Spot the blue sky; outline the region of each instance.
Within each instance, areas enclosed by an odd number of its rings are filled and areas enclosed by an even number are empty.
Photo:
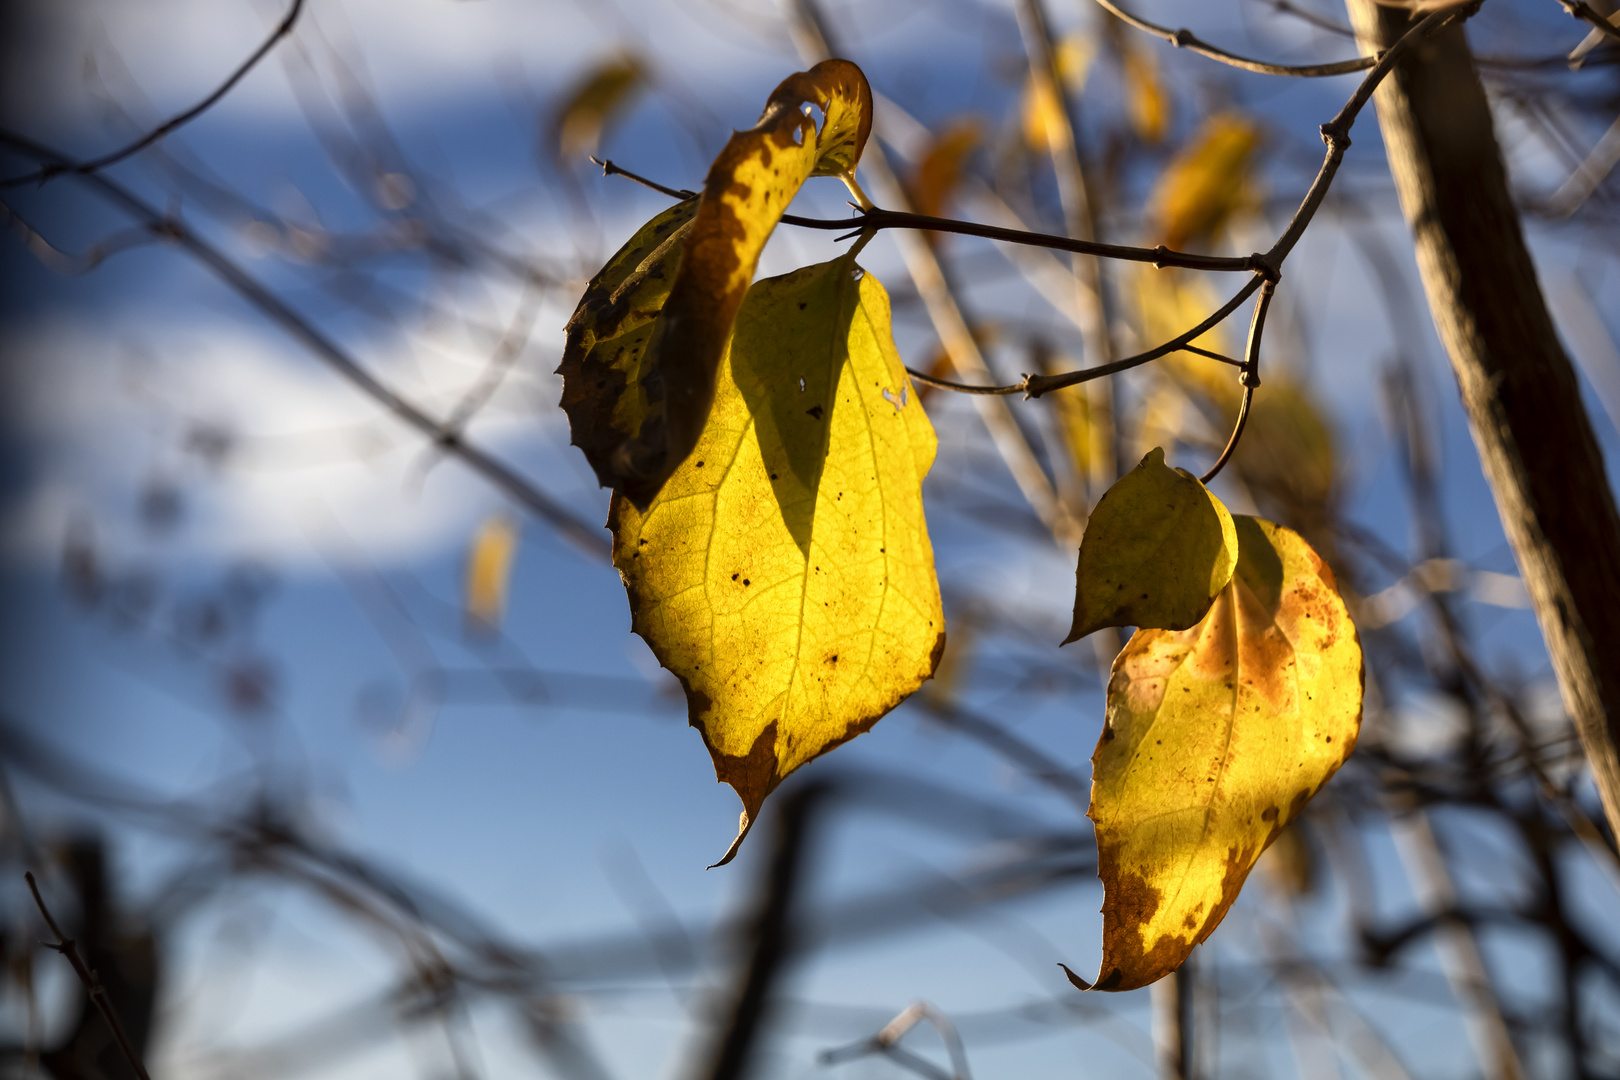
[[[699,928],[740,908],[762,866],[757,840],[731,868],[705,871],[735,832],[737,807],[644,645],[632,636],[616,572],[525,520],[501,641],[469,639],[461,626],[462,561],[477,522],[507,504],[455,461],[431,462],[411,434],[170,247],[141,246],[76,279],[48,274],[10,237],[3,245],[6,454],[0,505],[0,712],[42,739],[163,796],[244,789],[266,774],[295,794],[320,834],[459,899],[506,935],[542,947],[637,932],[637,904],[664,905]],[[750,124],[768,89],[799,64],[774,6],[623,3],[616,9],[511,0],[312,0],[298,36],[173,142],[253,203],[314,236],[369,227],[377,217],[324,158],[288,82],[303,48],[333,86],[325,42],[353,61],[433,198],[487,215],[513,248],[546,255],[578,283],[663,202],[654,194],[580,170],[577,201],[537,169],[535,110],[620,43],[651,59],[684,107],[643,100],[603,146],[618,161],[673,183],[693,185],[729,128]],[[1099,886],[1085,879],[971,920],[941,916],[904,935],[835,948],[797,972],[788,992],[807,1002],[771,1073],[819,1076],[814,1051],[868,1033],[919,996],[960,1019],[978,1075],[1146,1074],[1147,994],[1101,1001],[1096,1024],[1047,1026],[1039,1038],[987,1011],[1070,998],[1057,958],[1085,973],[1097,965]],[[164,2],[32,7],[6,66],[5,124],[81,155],[122,141],[132,122],[108,116],[107,93],[144,124],[192,102],[267,32],[276,4]],[[386,947],[301,893],[273,889],[224,897],[179,940],[158,1065],[171,1077],[209,1076],[215,1049],[252,1044],[376,991],[393,968]],[[244,214],[178,209],[389,382],[440,411],[478,380],[495,339],[525,301],[511,277],[393,265],[383,283],[423,301],[377,319],[331,297],[336,276],[265,251]],[[1301,244],[1287,286],[1303,317],[1276,332],[1310,351],[1276,360],[1310,374],[1350,462],[1354,515],[1403,546],[1409,529],[1372,376],[1393,340],[1344,225],[1326,221]],[[964,1],[919,14],[836,7],[876,88],[934,124],[965,106],[1007,109],[1018,88],[993,73],[1017,54],[1018,35],[1004,6]],[[569,444],[552,374],[572,300],[562,288],[540,305],[531,340],[471,434],[591,522],[605,518],[606,498]],[[937,824],[873,810],[838,815],[820,842],[816,908],[888,884],[1008,858],[994,816]],[[905,771],[1008,806],[1052,831],[1082,827],[1071,806],[905,707],[816,767]],[[951,520],[934,525],[948,603],[970,583],[1055,644],[1067,622],[1073,554]],[[653,973],[584,994],[579,1005],[592,1041],[622,1077],[669,1073],[692,1044],[681,996]],[[1442,435],[1445,509],[1461,557],[1477,570],[1514,573],[1439,347],[1430,333],[1416,352]],[[1163,49],[1184,101],[1224,94],[1259,111],[1290,148],[1267,173],[1272,194],[1287,202],[1313,167],[1309,135],[1349,92],[1346,80],[1283,88],[1228,76]],[[1614,385],[1615,261],[1565,229],[1535,234],[1544,275],[1566,294],[1556,312],[1594,383]],[[1084,775],[1102,714],[1095,690],[1043,698],[988,689],[970,700]],[[156,583],[163,602],[131,623],[77,607],[60,582],[63,541],[87,529],[115,578]],[[165,619],[241,575],[267,583],[246,629],[216,652],[176,647]],[[123,224],[92,195],[61,180],[7,200],[63,249],[83,249]],[[1457,1016],[1446,1008],[1384,1005],[1376,1012],[1434,1077],[1470,1075]],[[1008,484],[964,402],[933,399],[942,448],[931,484]],[[1489,653],[1545,689],[1551,676],[1527,610],[1472,606]],[[1417,288],[1369,113],[1346,171]],[[1338,40],[1213,12],[1199,31],[1283,57],[1344,50]],[[445,1050],[429,1041],[319,1064],[308,1075],[350,1078],[432,1073]],[[109,816],[132,893],[155,887],[184,847]],[[220,662],[268,664],[274,690],[265,714],[233,714],[222,702]],[[973,294],[985,311],[1059,327],[1056,315],[1010,275]],[[521,1039],[500,1009],[475,1009],[490,1076],[516,1073]],[[1266,929],[1259,906],[1240,904],[1217,937],[1217,955],[1240,970]],[[13,776],[30,826],[49,834],[91,814]],[[759,273],[780,273],[835,250],[821,233],[774,240]],[[523,666],[551,674],[552,704],[514,703],[492,673]],[[1280,1016],[1264,1012],[1253,1052],[1290,1071]],[[862,261],[894,289],[905,280],[895,248],[880,237]],[[1328,896],[1299,913],[1312,939],[1325,941],[1344,911]],[[164,175],[136,159],[113,173],[162,205]],[[843,191],[829,180],[806,189],[800,212],[841,215]],[[438,708],[419,680],[425,656],[448,671],[454,699]],[[155,528],[139,508],[166,489],[182,500],[175,524]],[[919,321],[900,319],[899,347],[911,363],[933,347]],[[232,449],[216,467],[194,451],[198,432],[228,431]],[[1443,738],[1446,719],[1408,708],[1411,738]],[[1587,395],[1610,462],[1620,441],[1597,393]],[[1093,678],[1083,645],[1052,656],[1077,682]],[[1524,142],[1525,177],[1553,176],[1546,154]],[[1428,952],[1415,950],[1413,984],[1437,978]],[[611,679],[610,708],[590,708],[594,678]],[[1608,882],[1580,870],[1596,914]],[[879,1076],[887,1066],[855,1064],[834,1075]],[[1504,941],[1498,955],[1516,963],[1529,952]],[[991,249],[957,243],[964,264]]]

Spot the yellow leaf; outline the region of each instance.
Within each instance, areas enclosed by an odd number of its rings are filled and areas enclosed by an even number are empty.
[[[1359,641],[1329,569],[1295,532],[1256,518],[1236,517],[1240,556],[1236,574],[1200,624],[1186,631],[1139,630],[1116,659],[1107,694],[1107,720],[1094,757],[1090,816],[1096,825],[1103,904],[1103,956],[1097,990],[1127,990],[1148,984],[1178,967],[1220,922],[1262,852],[1344,762],[1356,743],[1362,707],[1362,657]]]
[[[1026,146],[1034,153],[1049,153],[1055,137],[1061,142],[1062,135],[1054,135],[1064,123],[1063,113],[1049,82],[1031,77],[1026,80],[1020,108],[1022,131]]]
[[[917,213],[929,216],[943,216],[961,180],[967,161],[982,139],[981,124],[975,117],[964,117],[949,123],[930,143],[923,154],[910,185],[913,208]],[[939,234],[924,233],[931,240]]]
[[[707,420],[716,389],[716,376],[735,319],[770,234],[801,185],[810,176],[837,175],[853,183],[853,172],[871,128],[871,94],[861,69],[845,60],[826,60],[783,81],[771,95],[759,122],[752,129],[734,133],[709,170],[661,309],[637,309],[652,316],[633,394],[623,387],[624,407],[591,409],[590,419],[612,416],[611,430],[581,429],[581,418],[569,413],[575,443],[585,448],[600,481],[645,509],[669,477],[695,447]],[[593,334],[590,289],[570,325],[570,343]],[[587,368],[582,379],[594,387],[596,371]]]
[[[1073,624],[1064,645],[1109,625],[1185,630],[1203,618],[1215,596],[1231,581],[1239,552],[1232,518],[1222,503],[1188,471],[1166,467],[1163,448],[1156,448],[1106,492],[1094,508],[1079,549]]]
[[[1157,64],[1151,53],[1130,47],[1123,53],[1122,60],[1126,112],[1133,129],[1140,138],[1149,143],[1157,144],[1163,139],[1170,122],[1171,99],[1159,75]]]
[[[619,55],[598,64],[577,82],[553,115],[551,125],[554,147],[560,159],[567,161],[596,151],[605,127],[621,114],[646,83],[642,67],[632,56]]]
[[[1096,45],[1092,36],[1086,32],[1076,31],[1065,36],[1058,42],[1053,54],[1059,78],[1070,92],[1078,93],[1082,90],[1089,76],[1091,66],[1096,54]]]
[[[1188,146],[1179,152],[1166,169],[1149,200],[1149,217],[1164,243],[1174,248],[1184,248],[1190,242],[1206,240],[1216,234],[1247,195],[1250,157],[1260,142],[1260,131],[1251,121],[1235,113],[1220,113],[1208,118]]]
[[[944,622],[919,487],[937,449],[934,431],[915,398],[893,343],[888,296],[880,284],[846,257],[759,282],[750,290],[721,370],[713,410],[697,446],[644,511],[617,494],[610,512],[615,561],[629,592],[633,627],[686,688],[690,722],[702,732],[720,780],[734,786],[743,802],[739,834],[722,863],[733,855],[767,795],[793,770],[866,729],[932,676],[944,646]]]
[[[496,513],[485,519],[476,533],[469,553],[466,575],[466,610],[469,629],[491,632],[498,627],[504,609],[511,567],[518,537],[517,526],[508,514]]]

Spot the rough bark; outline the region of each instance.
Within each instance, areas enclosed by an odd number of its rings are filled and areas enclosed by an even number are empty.
[[[1579,732],[1612,830],[1620,836],[1620,542],[1620,519],[1596,439],[1580,398],[1577,378],[1548,313],[1514,207],[1488,104],[1460,24],[1439,32],[1407,56],[1378,90],[1376,104],[1395,187],[1415,241],[1418,264],[1434,321],[1454,370],[1478,452],[1552,659],[1564,704]],[[1346,0],[1365,50],[1386,49],[1413,21],[1405,9],[1378,6],[1371,0]]]

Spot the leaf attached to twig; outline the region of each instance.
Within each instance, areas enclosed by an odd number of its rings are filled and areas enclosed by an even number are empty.
[[[620,493],[610,511],[615,560],[630,595],[633,628],[685,686],[691,723],[702,732],[720,780],[734,787],[744,803],[739,834],[722,863],[734,853],[769,793],[793,770],[870,727],[933,674],[944,646],[944,620],[919,488],[937,449],[934,432],[911,390],[892,340],[888,297],[881,285],[846,257],[757,283],[750,290],[721,370],[711,418],[695,449],[643,511]]]
[[[774,90],[756,127],[735,133],[712,164],[683,238],[661,257],[653,274],[664,276],[635,287],[660,305],[636,303],[634,312],[621,311],[613,305],[612,272],[629,273],[630,253],[669,211],[645,228],[595,278],[570,323],[562,373],[585,383],[580,389],[565,387],[565,403],[616,390],[622,397],[569,410],[573,441],[585,451],[600,481],[645,509],[700,439],[714,397],[716,372],[763,248],[790,201],[807,178],[819,175],[841,176],[851,181],[873,119],[870,90],[860,68],[844,60],[829,60],[788,78]],[[598,306],[613,319],[622,316],[649,326],[630,380],[620,385],[583,356],[600,337]],[[615,352],[612,362],[620,375],[629,373]]]
[[[1107,696],[1107,719],[1093,761],[1092,817],[1099,847],[1099,876],[1104,884],[1102,964],[1096,990],[1127,990],[1146,985],[1175,969],[1217,927],[1261,853],[1345,761],[1356,743],[1362,708],[1362,656],[1359,642],[1330,570],[1296,533],[1258,518],[1236,517],[1240,556],[1235,575],[1200,624],[1186,631],[1141,630],[1115,660]],[[1076,986],[1091,988],[1071,973]]]

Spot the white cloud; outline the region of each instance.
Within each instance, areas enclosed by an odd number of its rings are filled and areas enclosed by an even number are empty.
[[[114,316],[100,321],[60,321],[20,331],[11,340],[6,398],[14,412],[8,423],[27,445],[31,477],[22,497],[6,509],[0,533],[12,555],[54,558],[68,527],[83,520],[121,551],[141,550],[151,531],[140,514],[141,493],[165,483],[179,493],[185,509],[165,545],[201,557],[254,558],[289,567],[358,550],[381,564],[417,558],[462,542],[479,516],[498,502],[498,495],[452,464],[424,473],[423,440],[330,370],[316,363],[271,327]],[[559,458],[568,451],[549,361],[542,359],[512,372],[474,428],[480,443],[579,490],[578,470]],[[441,416],[482,371],[488,353],[469,342],[445,341],[427,358],[402,337],[374,342],[361,352],[374,372]],[[228,448],[215,468],[209,465],[209,440],[220,436]],[[545,341],[556,326],[545,325],[534,338]]]

